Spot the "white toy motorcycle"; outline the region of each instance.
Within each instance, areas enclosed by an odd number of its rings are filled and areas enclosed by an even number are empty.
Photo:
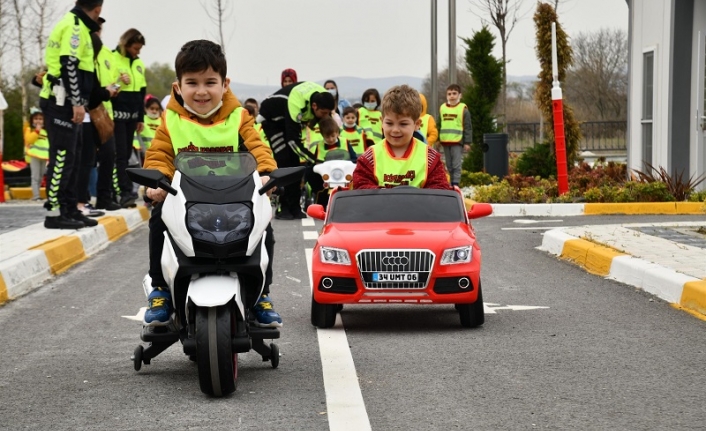
[[[356,166],[350,159],[348,151],[341,149],[328,151],[324,159],[324,163],[313,166],[313,171],[321,175],[324,182],[324,188],[332,189],[343,188],[347,188],[351,181],[353,172]]]
[[[166,327],[144,327],[140,338],[149,344],[146,348],[140,345],[134,350],[134,368],[138,370],[177,341],[181,341],[184,353],[197,362],[200,388],[204,393],[215,396],[226,395],[236,390],[238,372],[238,354],[254,350],[276,369],[279,361],[278,347],[272,342],[268,347],[263,340],[279,339],[279,329],[259,328],[250,324],[250,309],[263,291],[266,269],[270,258],[265,247],[265,230],[272,217],[272,208],[266,192],[274,187],[300,181],[304,167],[278,169],[269,174],[270,180],[262,187],[255,158],[249,153],[209,153],[181,152],[175,159],[176,172],[171,183],[156,169],[127,169],[131,180],[147,187],[160,188],[169,192],[162,206],[162,218],[167,228],[161,260],[164,277],[171,291],[174,313],[172,322]],[[151,281],[148,275],[142,283],[147,296],[152,290]]]

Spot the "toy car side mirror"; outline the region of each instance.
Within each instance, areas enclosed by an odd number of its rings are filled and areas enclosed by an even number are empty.
[[[469,219],[475,219],[491,215],[493,211],[492,206],[486,203],[475,203],[467,213]]]
[[[312,204],[308,206],[307,211],[307,215],[315,219],[322,220],[324,220],[326,216],[326,213],[322,205],[318,204]]]

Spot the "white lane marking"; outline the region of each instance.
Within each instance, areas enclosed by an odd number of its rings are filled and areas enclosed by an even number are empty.
[[[315,220],[312,218],[308,217],[304,219],[301,219],[302,226],[304,227],[308,227],[315,226]]]
[[[537,226],[533,227],[525,227],[505,228],[501,228],[501,230],[548,230],[565,228],[567,226],[560,226],[544,227]]]
[[[297,278],[289,276],[288,274],[286,277],[286,278],[290,280],[295,281],[297,283],[301,283],[301,280]]]
[[[340,314],[338,314],[333,329],[317,329],[317,333],[321,359],[329,425],[330,431],[338,431],[357,430],[365,431],[372,430],[363,398],[353,360]],[[311,275],[313,249],[305,249],[308,272]],[[313,289],[311,277],[309,275],[309,287]]]
[[[485,302],[484,305],[484,314],[497,314],[496,310],[507,310],[520,311],[540,309],[550,309],[546,306],[535,306],[513,305],[502,306],[499,304],[493,303],[489,303]]]
[[[136,321],[143,322],[144,318],[144,315],[147,309],[147,307],[143,307],[142,306],[135,316],[120,316],[127,319]]]
[[[563,222],[563,220],[540,220],[522,219],[518,219],[513,221],[514,223],[523,224],[527,224],[546,223],[550,223]]]
[[[303,231],[303,236],[304,240],[315,240],[317,239],[319,235],[317,231]]]

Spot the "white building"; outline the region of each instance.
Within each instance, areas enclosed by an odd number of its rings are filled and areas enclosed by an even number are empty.
[[[628,168],[645,170],[645,161],[657,168],[664,167],[673,175],[684,172],[684,177],[703,175],[706,171],[706,57],[706,0],[627,0],[629,7],[629,48]],[[698,189],[706,188],[703,182]]]

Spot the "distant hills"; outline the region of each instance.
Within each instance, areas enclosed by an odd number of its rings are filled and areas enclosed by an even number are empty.
[[[423,78],[404,76],[394,76],[396,77],[374,78],[336,77],[332,78],[336,83],[340,92],[339,98],[347,99],[352,103],[360,100],[364,91],[370,88],[375,88],[380,92],[381,96],[386,90],[395,85],[407,84],[418,90],[422,87]],[[260,101],[272,94],[280,88],[280,86],[255,85],[231,82],[231,89],[240,100],[252,97]],[[322,85],[326,80],[316,82]]]
[[[366,78],[348,77],[344,76],[331,78],[336,82],[340,92],[339,97],[348,100],[352,103],[359,101],[362,96],[363,92],[369,88],[376,88],[382,96],[386,90],[395,85],[407,84],[418,90],[422,90],[422,85],[425,78],[414,77],[410,76],[399,76],[379,78]],[[261,101],[268,96],[272,94],[280,88],[279,86],[254,85],[235,82],[231,82],[231,89],[241,101],[251,97]],[[536,76],[508,76],[508,82],[519,82],[524,84],[536,81]],[[323,85],[325,80],[315,82]]]

